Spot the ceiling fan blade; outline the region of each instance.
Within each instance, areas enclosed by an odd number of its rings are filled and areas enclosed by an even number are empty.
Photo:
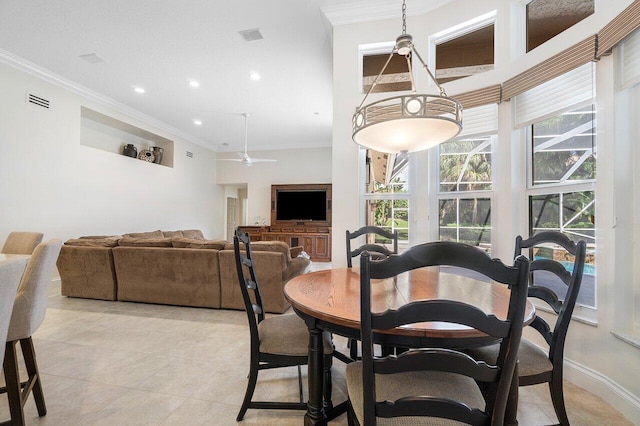
[[[243,162],[243,160],[241,159],[232,159],[224,158],[220,158],[216,160],[219,161],[226,161],[239,162]]]
[[[277,160],[273,159],[269,159],[253,158],[252,156],[251,161],[252,162],[277,162]]]

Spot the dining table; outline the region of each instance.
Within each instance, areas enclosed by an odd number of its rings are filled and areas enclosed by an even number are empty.
[[[360,279],[359,268],[337,268],[302,274],[290,280],[284,287],[284,294],[294,310],[305,322],[309,330],[309,344],[308,377],[309,397],[304,420],[305,425],[325,424],[345,411],[346,403],[325,407],[323,403],[323,352],[322,335],[325,330],[352,339],[360,340]],[[506,285],[494,282],[479,275],[465,273],[453,268],[437,266],[412,270],[388,279],[371,279],[371,309],[374,313],[397,308],[413,301],[442,299],[453,300],[475,305],[486,313],[505,320],[508,311],[510,291]],[[439,347],[462,349],[492,344],[497,341],[479,331],[463,325],[437,322],[423,322],[374,333],[374,342],[381,345],[404,348],[427,347]],[[517,371],[515,370],[504,424],[517,425]],[[535,307],[527,301],[524,324],[529,325],[535,317]]]

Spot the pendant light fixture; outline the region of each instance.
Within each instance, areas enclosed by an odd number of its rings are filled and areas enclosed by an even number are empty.
[[[397,37],[395,46],[382,69],[375,79],[352,118],[353,130],[353,141],[362,146],[381,152],[391,153],[420,151],[447,141],[458,135],[462,128],[462,106],[458,101],[447,96],[443,87],[439,85],[435,78],[413,45],[412,36],[406,33],[406,0],[403,0],[402,11],[402,35]],[[390,97],[364,105],[367,99],[390,62],[394,54],[405,56],[409,69],[412,90],[412,94]],[[411,57],[417,58],[423,68],[439,90],[440,95],[417,94],[411,66]]]

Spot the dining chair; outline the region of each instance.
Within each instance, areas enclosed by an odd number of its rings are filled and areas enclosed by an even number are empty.
[[[6,341],[8,331],[14,304],[15,298],[19,284],[25,268],[26,259],[24,260],[11,262],[0,266],[0,341]],[[0,359],[4,359],[5,349],[5,345],[0,345]]]
[[[528,295],[546,302],[557,316],[553,329],[540,315],[529,325],[540,333],[548,345],[548,349],[543,349],[523,337],[519,349],[519,386],[525,386],[548,383],[552,401],[560,425],[569,425],[563,394],[563,356],[566,337],[581,284],[586,256],[586,243],[581,240],[576,243],[560,232],[554,231],[544,231],[527,239],[517,236],[515,246],[515,256],[520,255],[523,249],[529,249],[531,259]],[[569,270],[561,262],[540,255],[545,248],[551,248],[558,245],[574,258]],[[477,355],[487,359],[494,359],[496,355],[496,347],[487,347],[474,350]]]
[[[36,232],[11,232],[7,238],[2,249],[2,253],[7,254],[18,254],[29,255],[33,252],[37,245],[41,243],[43,239],[43,234]]]
[[[398,253],[398,231],[390,232],[382,228],[375,226],[364,226],[353,232],[346,230],[346,241],[347,267],[352,268],[352,259],[358,256],[366,250],[373,259],[382,259],[388,257],[389,255]],[[352,360],[359,360],[358,349],[358,342],[355,338],[348,341],[349,355]],[[393,250],[388,249],[385,245],[369,242],[369,238],[379,236],[389,240],[393,246]],[[363,235],[365,235],[365,244],[351,251],[351,241]],[[382,345],[381,350],[383,354],[387,355],[394,352],[395,348]]]
[[[524,256],[519,257],[513,266],[508,266],[496,259],[492,259],[476,247],[454,242],[431,242],[415,246],[398,255],[393,255],[381,262],[372,262],[368,252],[363,252],[360,261],[360,276],[362,360],[347,365],[346,376],[348,393],[351,404],[349,411],[349,423],[375,426],[379,420],[384,425],[452,424],[456,422],[478,425],[502,425],[513,374],[517,360],[517,348],[521,337],[526,303],[526,288],[529,262]],[[504,318],[487,314],[477,307],[463,302],[443,299],[420,300],[380,313],[373,313],[371,307],[371,279],[390,279],[401,273],[418,268],[440,265],[454,266],[476,271],[509,288],[509,308]],[[498,359],[490,364],[475,359],[459,350],[438,347],[424,348],[418,336],[415,347],[397,356],[376,357],[373,353],[374,330],[382,331],[420,322],[438,322],[464,325],[500,342]],[[470,281],[469,285],[484,285],[482,281]]]
[[[398,231],[390,232],[382,228],[375,226],[364,226],[355,231],[351,232],[347,229],[346,234],[346,243],[347,263],[348,267],[352,267],[352,259],[358,256],[365,250],[369,252],[372,257],[377,258],[383,258],[398,253]],[[379,236],[391,241],[393,246],[393,250],[388,249],[385,245],[369,242],[368,239],[373,236]],[[359,237],[365,235],[367,239],[364,244],[353,250],[351,248],[351,240]]]
[[[56,238],[47,242],[39,244],[35,249],[28,262],[20,283],[13,305],[13,310],[7,335],[3,369],[5,376],[6,386],[0,393],[7,393],[12,425],[24,425],[23,407],[32,391],[39,416],[43,416],[47,413],[40,375],[37,365],[35,351],[32,339],[32,335],[42,323],[45,317],[49,294],[49,289],[57,258],[61,248],[62,242]],[[28,375],[28,381],[21,383],[18,367],[16,345],[19,341]]]
[[[236,419],[238,421],[242,420],[248,408],[267,409],[294,409],[307,410],[303,397],[301,366],[308,364],[309,342],[309,331],[304,321],[295,314],[285,314],[265,317],[261,293],[254,268],[249,235],[237,229],[233,239],[237,273],[249,324],[251,352],[250,357],[250,368],[247,387],[242,405]],[[258,371],[289,366],[297,366],[300,402],[253,401],[253,396],[257,382]],[[331,375],[332,359],[334,348],[330,333],[326,332],[323,334],[324,352],[324,397],[326,406],[331,407]],[[244,246],[244,254],[240,246],[241,242]]]

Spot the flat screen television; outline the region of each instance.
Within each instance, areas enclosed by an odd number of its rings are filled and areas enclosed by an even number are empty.
[[[276,194],[276,220],[281,221],[327,221],[327,193],[323,190],[278,190]]]

